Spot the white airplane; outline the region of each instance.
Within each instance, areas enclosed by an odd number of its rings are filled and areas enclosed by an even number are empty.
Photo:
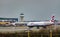
[[[27,25],[27,23],[25,22],[16,22],[9,24],[13,26],[18,26]]]
[[[27,25],[29,28],[36,27],[39,29],[39,27],[47,28],[45,27],[47,26],[54,25],[54,16],[52,16],[50,21],[46,21],[36,22],[29,22]]]

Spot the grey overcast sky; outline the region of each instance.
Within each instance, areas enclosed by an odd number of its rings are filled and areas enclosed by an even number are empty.
[[[25,20],[50,20],[50,16],[54,14],[57,20],[60,20],[60,0],[0,0],[0,17],[15,17],[19,18],[19,14],[22,13],[26,14],[25,15]]]

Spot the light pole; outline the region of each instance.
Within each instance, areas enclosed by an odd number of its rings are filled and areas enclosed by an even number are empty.
[[[50,37],[52,37],[52,29],[50,29]]]
[[[28,37],[30,37],[30,31],[28,29]]]
[[[30,37],[30,28],[28,28],[28,37]]]

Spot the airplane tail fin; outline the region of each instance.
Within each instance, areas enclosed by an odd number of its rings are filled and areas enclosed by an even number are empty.
[[[55,18],[54,20],[55,16],[52,16],[50,22],[54,22]]]

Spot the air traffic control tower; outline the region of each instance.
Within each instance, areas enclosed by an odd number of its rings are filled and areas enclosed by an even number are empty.
[[[24,14],[22,12],[20,15],[20,21],[23,22],[24,20]]]

